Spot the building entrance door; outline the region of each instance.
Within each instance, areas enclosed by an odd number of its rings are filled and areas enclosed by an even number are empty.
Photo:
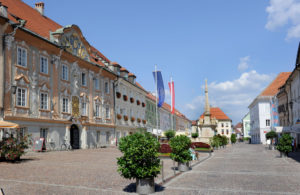
[[[71,127],[70,132],[70,144],[72,147],[72,149],[77,149],[81,148],[79,146],[79,130],[77,125],[73,124]]]

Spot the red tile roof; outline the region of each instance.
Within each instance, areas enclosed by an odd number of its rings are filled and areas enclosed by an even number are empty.
[[[285,83],[289,76],[290,76],[291,72],[282,72],[280,73],[279,73],[277,77],[269,84],[270,85],[266,87],[259,96],[273,96],[275,95],[279,92],[279,88]]]
[[[235,128],[242,128],[242,123],[240,122],[233,127]]]
[[[121,69],[120,67],[120,71],[123,71],[128,73],[129,72],[126,68],[122,67]]]
[[[216,107],[211,107],[210,110],[211,116],[212,118],[216,118],[218,120],[231,120],[220,108]],[[200,118],[204,118],[204,114],[203,116],[204,112],[200,117]]]
[[[129,73],[128,76],[130,77],[131,76],[136,77],[133,73]]]
[[[33,8],[22,1],[20,0],[1,0],[2,4],[8,7],[7,9],[8,13],[8,18],[14,22],[17,22],[14,17],[10,16],[12,14],[22,19],[27,21],[24,27],[35,33],[49,40],[50,39],[50,35],[49,31],[53,32],[62,27],[61,25],[52,20],[46,16],[41,15],[38,11]]]

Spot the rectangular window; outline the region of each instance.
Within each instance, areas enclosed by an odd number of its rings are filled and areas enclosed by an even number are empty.
[[[221,127],[224,127],[224,123],[221,123]]]
[[[63,64],[62,67],[62,73],[61,77],[62,75],[62,80],[64,80],[68,81],[68,66],[67,66]]]
[[[87,74],[83,73],[81,75],[81,82],[82,86],[86,86],[87,84],[86,75]]]
[[[84,102],[82,102],[82,114],[83,116],[87,116],[87,112],[86,103]]]
[[[40,109],[47,110],[48,110],[48,94],[46,93],[41,93],[40,96]]]
[[[19,47],[17,49],[17,65],[25,67],[27,67],[27,50],[23,48]]]
[[[68,103],[69,105],[68,98],[63,98],[62,112],[68,113],[69,111],[68,107],[69,107]]]
[[[107,82],[105,82],[105,93],[109,94],[109,83]]]
[[[266,126],[270,126],[270,120],[268,118],[266,121]]]
[[[20,106],[24,107],[26,106],[27,98],[27,89],[23,88],[18,88],[17,91],[17,103],[16,101],[17,106]]]
[[[110,119],[110,109],[108,105],[105,107],[105,109],[106,119]]]
[[[40,60],[40,72],[46,74],[48,74],[48,59],[45,57],[41,57]]]
[[[97,103],[95,106],[95,117],[100,117],[100,107]]]
[[[99,80],[100,79],[96,78],[94,80],[94,86],[95,90],[99,90],[100,89],[99,86]]]

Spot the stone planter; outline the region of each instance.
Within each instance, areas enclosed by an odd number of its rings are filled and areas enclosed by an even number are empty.
[[[287,154],[284,152],[280,152],[280,157],[283,158],[287,158]]]
[[[178,169],[180,172],[184,172],[189,171],[189,162],[184,163],[178,162]]]
[[[155,192],[155,187],[154,178],[145,178],[141,179],[137,178],[136,181],[136,193],[141,194],[151,194]]]

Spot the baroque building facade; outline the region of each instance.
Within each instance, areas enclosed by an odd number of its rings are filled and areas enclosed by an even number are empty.
[[[44,137],[46,142],[52,142],[58,149],[66,140],[74,148],[82,148],[93,147],[98,144],[103,145],[114,144],[114,113],[113,82],[117,77],[104,66],[110,61],[87,42],[78,26],[74,25],[63,27],[38,12],[21,1],[13,0],[2,2],[1,17],[2,36],[6,41],[3,48],[1,65],[4,75],[1,83],[2,87],[1,94],[2,99],[1,116],[3,120],[14,122],[24,127],[22,132],[32,134],[33,138]],[[17,12],[18,8],[23,8],[25,12]]]

